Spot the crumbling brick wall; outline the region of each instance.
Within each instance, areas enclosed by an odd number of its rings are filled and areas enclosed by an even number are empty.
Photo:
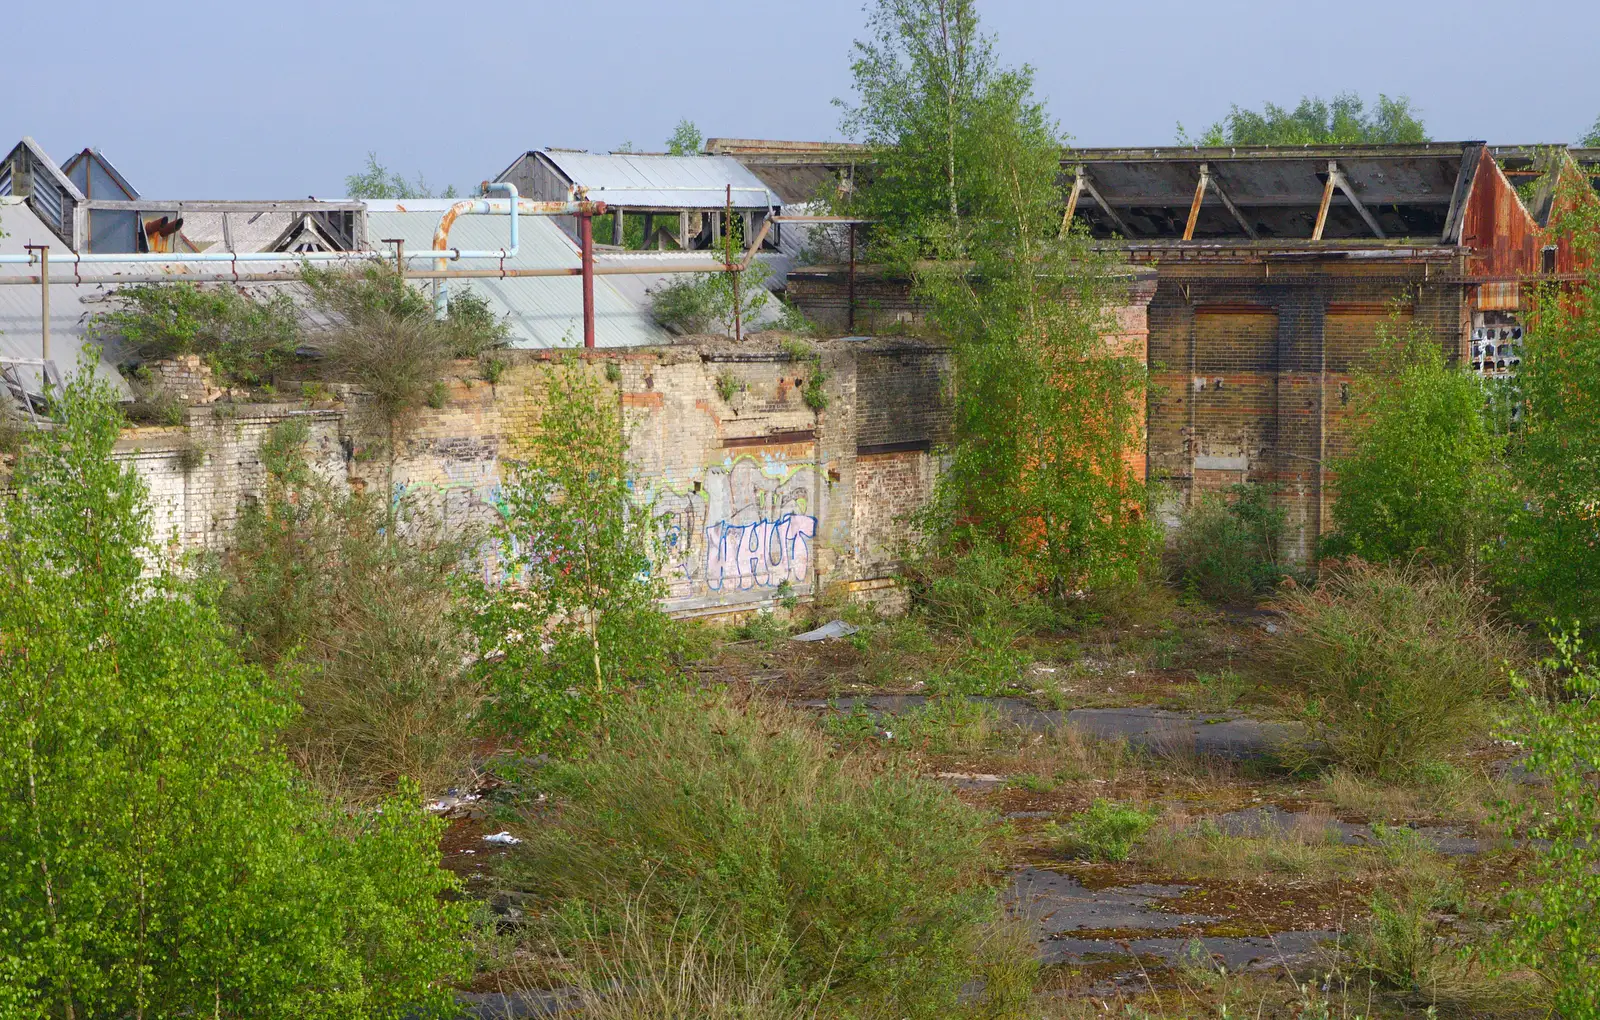
[[[1460,357],[1466,329],[1460,259],[1451,250],[1428,250],[1357,259],[1331,255],[1280,261],[1258,256],[1227,261],[1161,263],[1159,284],[1149,310],[1149,471],[1151,480],[1170,488],[1169,524],[1196,493],[1244,482],[1277,485],[1288,518],[1284,554],[1300,561],[1313,555],[1317,538],[1331,529],[1331,508],[1337,480],[1329,463],[1348,450],[1353,422],[1349,407],[1353,374],[1370,361],[1380,329],[1415,321],[1452,357]]]
[[[746,341],[603,352],[596,357],[620,369],[617,392],[627,423],[638,500],[668,519],[669,554],[659,566],[669,587],[668,608],[688,615],[750,609],[824,586],[879,581],[896,563],[888,554],[862,555],[858,521],[873,535],[928,498],[933,480],[926,451],[945,439],[949,412],[940,408],[948,365],[944,350],[919,341],[820,342],[817,361],[795,358],[775,344]],[[242,507],[264,492],[263,443],[278,424],[297,418],[309,425],[308,457],[315,469],[358,490],[382,492],[389,481],[388,451],[359,394],[346,390],[339,401],[243,405],[224,403],[191,409],[187,427],[129,429],[118,448],[148,484],[158,539],[176,561],[191,552],[225,550]],[[474,363],[460,363],[450,377],[443,407],[421,409],[396,446],[391,497],[424,500],[454,526],[487,527],[499,517],[500,489],[519,444],[532,430],[542,401],[541,381],[550,352],[507,352],[508,367],[494,386],[481,378]],[[915,445],[920,467],[893,484],[884,484],[869,462],[864,480],[858,473],[862,414],[869,407],[868,437],[896,436]],[[802,391],[820,367],[827,407],[807,407]],[[491,558],[482,567],[492,577],[498,566]],[[899,405],[916,407],[915,413],[893,414]],[[874,536],[869,549],[886,547]]]

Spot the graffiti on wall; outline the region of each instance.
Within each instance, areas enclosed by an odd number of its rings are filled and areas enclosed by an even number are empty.
[[[668,552],[666,569],[671,599],[678,600],[707,595],[775,589],[786,584],[798,589],[811,581],[812,546],[816,533],[816,473],[811,443],[795,443],[727,451],[722,461],[704,468],[686,484],[677,480],[656,482],[650,491],[655,513],[662,515]]]

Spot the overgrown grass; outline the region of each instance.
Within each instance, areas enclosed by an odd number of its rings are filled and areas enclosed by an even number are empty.
[[[1097,861],[1119,862],[1128,860],[1135,845],[1156,822],[1156,813],[1139,807],[1098,799],[1088,809],[1071,817],[1065,825],[1047,827],[1047,834],[1059,837],[1065,849],[1074,855]]]
[[[525,843],[511,861],[513,874],[538,889],[556,918],[584,918],[588,927],[557,924],[550,932],[570,955],[598,950],[592,934],[617,928],[633,910],[658,934],[692,917],[712,957],[749,972],[744,950],[780,969],[786,995],[815,998],[819,1015],[960,1016],[963,985],[981,969],[984,930],[996,919],[991,833],[984,818],[940,786],[850,754],[830,756],[826,742],[800,715],[767,704],[737,704],[722,694],[678,693],[620,704],[608,718],[606,734],[578,759],[546,766],[532,780],[550,796],[554,810],[530,809]]]
[[[1184,515],[1175,542],[1175,557],[1179,581],[1210,601],[1224,603],[1250,603],[1273,589],[1288,573],[1280,559],[1279,548],[1285,528],[1285,511],[1275,503],[1276,488],[1258,485],[1233,485],[1226,495],[1199,492]]]
[[[1464,577],[1417,566],[1376,566],[1354,561],[1327,571],[1317,588],[1290,588],[1276,602],[1288,620],[1286,631],[1276,644],[1276,657],[1286,679],[1304,689],[1309,722],[1335,764],[1384,778],[1409,777],[1433,762],[1449,759],[1484,733],[1488,722],[1487,701],[1507,688],[1506,658],[1516,653],[1515,635],[1498,624],[1488,595]]]
[[[263,448],[263,459],[273,476],[265,501],[247,509],[235,532],[234,547],[222,564],[222,610],[240,637],[242,652],[296,689],[303,710],[284,738],[302,767],[333,789],[361,797],[383,791],[404,775],[429,792],[441,789],[470,770],[474,716],[482,698],[482,686],[465,668],[468,649],[459,613],[456,573],[470,538],[445,534],[426,511],[389,511],[369,497],[341,492],[311,475],[300,453],[306,427],[294,421],[275,430]]]

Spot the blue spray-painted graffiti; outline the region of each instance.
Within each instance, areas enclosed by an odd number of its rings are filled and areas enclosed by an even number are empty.
[[[815,533],[817,518],[807,515],[787,514],[776,520],[762,520],[742,525],[723,522],[705,528],[706,550],[705,584],[713,591],[735,588],[745,591],[754,587],[776,587],[784,583],[799,584],[809,580],[811,541]]]

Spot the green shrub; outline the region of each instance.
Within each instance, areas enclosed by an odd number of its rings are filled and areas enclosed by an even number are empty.
[[[599,926],[619,927],[631,911],[643,911],[658,931],[693,918],[718,960],[738,959],[729,949],[749,950],[748,968],[776,963],[792,996],[815,997],[816,1015],[948,1016],[961,1013],[962,987],[977,971],[980,936],[999,911],[991,874],[996,863],[984,818],[940,786],[845,755],[830,756],[826,743],[801,715],[771,705],[735,703],[723,694],[678,693],[617,703],[609,714],[606,736],[579,758],[540,770],[537,788],[548,793],[555,810],[530,818],[523,845],[510,861],[514,872],[547,897],[555,917],[584,922],[554,925],[556,937],[577,952]]]
[[[238,633],[245,656],[297,687],[303,710],[284,737],[297,762],[331,788],[362,797],[390,789],[404,776],[432,794],[470,771],[475,717],[483,696],[482,682],[463,665],[469,652],[460,603],[458,570],[473,542],[467,534],[445,535],[429,511],[408,501],[392,511],[373,497],[351,494],[316,477],[303,460],[306,427],[293,418],[270,433],[261,457],[269,473],[265,499],[245,509],[221,568],[223,614]]]
[[[1183,517],[1176,539],[1175,556],[1180,580],[1208,600],[1225,603],[1248,603],[1271,591],[1287,574],[1278,554],[1285,527],[1285,511],[1275,503],[1276,487],[1253,484],[1231,485],[1227,498],[1211,493],[1200,493]]]
[[[631,687],[670,678],[687,645],[683,628],[659,610],[665,582],[652,567],[652,554],[659,551],[660,523],[635,501],[617,394],[600,380],[596,369],[573,362],[546,369],[543,407],[531,436],[508,464],[510,476],[503,489],[503,520],[493,536],[501,553],[502,583],[479,589],[473,625],[482,656],[479,667],[490,688],[487,721],[499,732],[545,750],[579,736],[602,715],[606,702]]]
[[[1481,589],[1461,575],[1415,565],[1397,567],[1352,561],[1327,570],[1316,588],[1293,588],[1282,593],[1275,603],[1286,617],[1286,629],[1274,647],[1284,678],[1305,690],[1312,729],[1335,763],[1388,779],[1410,776],[1429,761],[1446,759],[1484,731],[1486,700],[1506,689],[1505,659],[1515,655],[1515,636],[1497,624],[1492,603]]]
[[[1026,557],[1005,554],[995,545],[980,542],[960,555],[926,559],[910,565],[906,575],[914,609],[926,619],[931,627],[959,639],[953,658],[929,678],[929,685],[944,693],[995,694],[1018,682],[1032,656],[1020,645],[1026,639],[1060,623],[1057,606],[1048,597],[1038,565]]]
[[[259,385],[270,380],[273,371],[293,360],[301,339],[298,313],[290,297],[279,291],[258,299],[236,288],[221,285],[201,287],[187,282],[146,284],[121,287],[112,293],[113,310],[95,315],[90,326],[96,334],[118,337],[127,350],[143,360],[161,360],[189,354],[199,354],[220,376],[223,384]]]
[[[1556,209],[1566,209],[1554,219],[1554,235],[1571,246],[1574,262],[1585,267],[1582,280],[1574,283],[1548,282],[1538,288],[1514,391],[1523,415],[1508,444],[1508,466],[1517,499],[1506,528],[1506,541],[1493,558],[1493,570],[1514,608],[1529,621],[1579,620],[1591,635],[1600,623],[1600,525],[1600,329],[1600,204],[1577,174],[1564,174]]]
[[[1505,507],[1499,457],[1505,440],[1490,420],[1483,381],[1448,362],[1436,339],[1424,327],[1393,325],[1380,331],[1380,354],[1374,367],[1354,379],[1352,409],[1358,422],[1350,454],[1332,461],[1339,483],[1332,513],[1337,532],[1324,543],[1326,552],[1377,561],[1403,561],[1419,556],[1437,565],[1465,567],[1479,561],[1484,542],[1499,529]]]
[[[1156,821],[1156,813],[1097,798],[1088,809],[1069,818],[1067,824],[1046,830],[1060,836],[1065,848],[1073,854],[1090,859],[1108,862],[1122,862],[1128,859],[1135,844]]]
[[[1550,697],[1540,696],[1533,685],[1518,677],[1519,711],[1507,733],[1527,748],[1526,767],[1548,785],[1549,798],[1518,806],[1507,803],[1500,807],[1510,838],[1522,841],[1534,852],[1518,884],[1507,888],[1505,903],[1513,918],[1504,945],[1510,964],[1533,969],[1554,988],[1554,1010],[1564,1017],[1600,1017],[1600,786],[1595,783],[1596,764],[1600,762],[1600,668],[1573,632],[1555,636],[1555,652],[1541,667],[1557,679]]]
[[[237,658],[209,591],[167,572],[150,533],[145,491],[132,469],[112,456],[122,419],[85,364],[55,406],[58,428],[35,434],[0,505],[0,686],[0,875],[0,1013],[9,1017],[230,1015],[387,1017],[449,1009],[449,985],[461,971],[465,911],[444,899],[457,885],[438,865],[441,824],[422,813],[416,788],[404,788],[378,810],[351,814],[320,798],[295,775],[277,741],[295,709],[279,685]]]

